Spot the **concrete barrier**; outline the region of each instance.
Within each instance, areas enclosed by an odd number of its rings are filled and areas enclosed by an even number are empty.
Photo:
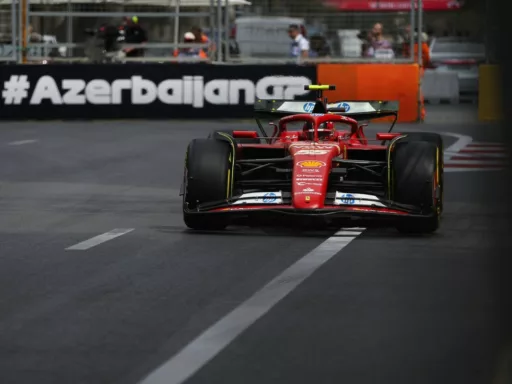
[[[457,73],[453,72],[439,72],[431,70],[426,70],[421,85],[423,94],[425,101],[431,104],[438,104],[443,101],[447,101],[453,104],[458,104],[460,100],[460,96],[459,81]]]

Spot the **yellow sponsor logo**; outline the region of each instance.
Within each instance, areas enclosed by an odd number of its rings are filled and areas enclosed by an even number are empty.
[[[304,168],[319,168],[325,166],[326,164],[325,162],[313,160],[304,160],[306,161],[301,161],[297,163],[298,166]]]

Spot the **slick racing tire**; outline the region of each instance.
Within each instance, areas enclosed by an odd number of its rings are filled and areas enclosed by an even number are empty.
[[[183,216],[185,224],[191,229],[202,230],[221,230],[226,228],[228,221],[223,217],[216,215],[188,213],[185,208],[192,209],[196,208],[198,204],[223,200],[230,197],[232,162],[232,149],[229,143],[224,141],[209,139],[195,139],[188,146],[185,164],[184,186],[184,209]]]
[[[402,135],[406,135],[405,139],[403,140],[425,141],[433,143],[440,148],[443,149],[443,142],[441,134],[426,132],[401,132]]]
[[[239,138],[235,139],[233,138],[233,139],[236,143],[243,144],[261,144],[261,139],[247,138]],[[211,132],[208,137],[209,138],[213,138],[215,133],[223,133],[233,137],[233,131],[234,130],[218,130]]]
[[[428,132],[402,132],[400,133],[407,136],[399,140],[412,141],[423,141],[430,142],[436,145],[439,149],[440,156],[439,157],[440,179],[439,183],[440,187],[441,196],[439,200],[441,214],[443,212],[444,190],[444,145],[442,137],[440,134]]]
[[[442,196],[441,190],[442,186],[440,182],[442,171],[440,164],[440,148],[431,141],[414,140],[401,138],[391,143],[391,180],[392,200],[399,203],[421,207],[424,217],[407,217],[397,222],[396,228],[399,232],[411,234],[426,234],[435,232],[439,227],[440,223]]]

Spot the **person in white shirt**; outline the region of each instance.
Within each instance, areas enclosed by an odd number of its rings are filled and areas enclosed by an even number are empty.
[[[298,25],[294,24],[289,26],[288,33],[292,40],[291,47],[291,56],[298,58],[304,58],[308,57],[309,53],[310,47],[309,41],[300,33],[300,29]]]

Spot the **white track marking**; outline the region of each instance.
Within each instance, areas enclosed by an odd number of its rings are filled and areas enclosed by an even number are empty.
[[[456,153],[451,153],[453,152],[447,153],[445,152],[444,158],[445,157],[462,157],[470,159],[475,157],[496,158],[506,159],[508,157],[506,153],[466,153],[462,152]]]
[[[86,250],[105,242],[113,239],[128,233],[134,230],[133,228],[131,229],[115,229],[111,231],[102,234],[89,239],[80,243],[74,245],[70,247],[66,248],[66,250]]]
[[[443,132],[442,134],[448,136],[454,137],[458,139],[457,141],[448,147],[444,149],[444,153],[458,152],[464,148],[468,145],[473,142],[473,141],[472,137],[466,135],[462,135],[454,133]]]
[[[177,354],[164,363],[143,380],[140,384],[181,384],[190,377],[220,352],[238,336],[266,313],[320,267],[328,261],[364,231],[363,227],[341,230],[300,259],[227,315],[205,331]]]
[[[444,132],[441,134],[457,138],[456,142],[444,150],[445,167],[443,172],[464,172],[487,171],[502,171],[505,165],[503,161],[507,157],[507,153],[500,153],[495,150],[498,147],[504,148],[505,146],[499,143],[490,143],[475,141],[470,136]],[[481,153],[459,152],[465,149],[485,151]],[[475,166],[470,168],[462,166],[472,164]],[[477,167],[484,164],[491,165],[486,167]],[[468,160],[458,160],[463,157]],[[453,156],[457,159],[452,160]],[[482,160],[485,156],[486,160]]]
[[[458,165],[456,164],[463,165],[465,164],[470,165],[470,164],[477,165],[490,165],[503,166],[504,164],[503,160],[499,159],[490,158],[485,160],[481,160],[479,159],[475,160],[470,158],[466,158],[463,160],[452,160],[448,162],[444,162],[446,167],[448,165],[452,167]],[[481,167],[485,169],[485,166]]]
[[[13,146],[17,146],[21,145],[30,144],[37,142],[37,140],[23,140],[19,141],[16,141],[8,143],[8,145]]]
[[[503,171],[505,167],[499,167],[493,168],[487,167],[489,168],[464,168],[460,167],[462,168],[444,168],[444,172],[468,172],[483,171],[487,172],[494,171]]]

